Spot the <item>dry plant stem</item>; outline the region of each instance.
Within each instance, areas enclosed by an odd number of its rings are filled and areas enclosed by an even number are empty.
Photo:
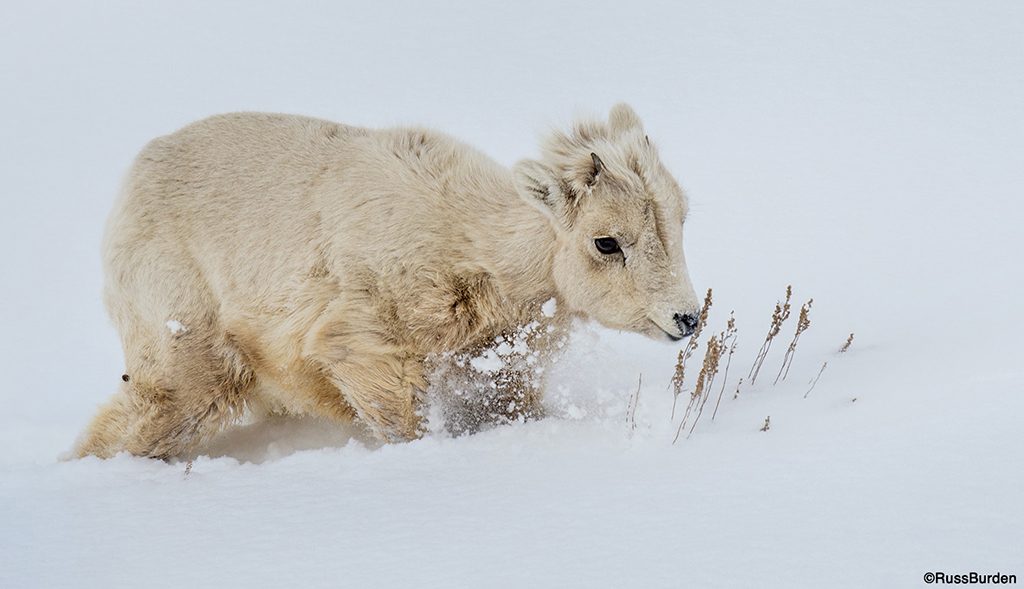
[[[718,354],[718,342],[717,337],[713,336],[707,340],[705,356],[702,363],[702,367],[698,377],[695,389],[691,395],[687,413],[689,415],[691,409],[699,409],[702,405],[703,399],[705,399],[709,388],[710,381],[713,377],[713,367],[714,359]]]
[[[673,442],[675,444],[684,428],[694,407],[694,400],[702,394],[703,390],[703,368],[702,373],[698,376],[697,383],[688,403],[686,410],[677,429]]]
[[[785,380],[791,366],[797,344],[801,334],[809,328],[810,324],[809,313],[813,304],[813,298],[806,302],[801,308],[795,334],[785,353],[782,365],[779,372],[776,377],[773,386],[777,384],[780,379]]]
[[[793,295],[793,285],[789,285],[785,287],[785,304],[777,302],[771,316],[771,325],[768,329],[768,333],[757,354],[754,360],[754,366],[751,367],[751,372],[745,376],[753,380],[757,378],[756,374],[760,370],[761,366],[771,347],[771,341],[778,333],[778,331],[784,321],[790,317],[790,300]]]
[[[767,416],[761,428],[760,427],[760,431],[765,432],[769,431],[770,427],[770,416]]]
[[[740,389],[744,379],[741,377],[737,383],[737,385],[735,390],[733,400],[737,399],[739,395]]]
[[[701,370],[696,382],[694,391],[691,395],[686,411],[677,429],[673,444],[678,440],[686,425],[690,424],[688,436],[692,433],[702,414],[705,405],[709,397],[712,384],[717,373],[723,346],[722,341],[723,333],[721,337],[713,335],[707,340],[706,351]],[[694,420],[690,423],[690,416],[695,413]]]
[[[708,342],[707,351],[701,373],[702,380],[700,384],[701,388],[701,393],[699,397],[699,405],[697,409],[697,413],[690,427],[687,438],[692,434],[703,412],[704,407],[710,395],[711,387],[717,373],[721,355],[722,346],[721,339],[713,336]]]
[[[700,373],[697,379],[694,390],[690,397],[685,413],[678,427],[672,443],[675,444],[678,440],[697,402],[703,393],[707,374],[708,364],[708,358],[711,353],[712,345],[714,339],[714,335],[708,342],[707,350],[705,354],[705,359]]]
[[[845,353],[850,347],[854,339],[854,333],[851,332],[847,339],[838,352],[841,353]]]
[[[819,380],[821,375],[827,366],[827,362],[828,361],[824,362],[817,375],[813,380],[810,387],[805,394],[804,397],[806,399],[813,389]]]
[[[691,338],[686,347],[678,353],[675,369],[671,382],[671,386],[673,390],[673,403],[669,419],[674,420],[674,416],[679,396],[683,388],[683,382],[685,374],[685,362],[691,352],[690,346],[694,339]]]
[[[713,338],[715,346],[713,353],[713,370],[708,373],[704,396],[705,402],[710,395],[712,388],[717,377],[721,356],[725,346],[724,340],[725,336],[725,332],[721,332],[717,338]]]
[[[730,347],[724,372],[723,373],[723,379],[712,415],[711,419],[714,421],[722,399],[728,380],[728,374],[732,356],[735,348],[735,342]]]
[[[684,430],[690,414],[694,405],[694,399],[702,393],[702,379],[698,379],[698,383],[693,394],[691,396],[690,403],[688,404],[686,412],[680,422],[672,442],[674,445],[678,440],[683,430]]]
[[[712,421],[714,421],[728,381],[728,375],[731,364],[731,359],[735,351],[737,343],[737,331],[735,327],[734,310],[730,316],[725,333],[725,337],[730,342],[727,344],[728,350],[727,362],[723,374],[723,380],[712,416]]]
[[[685,366],[687,361],[699,345],[699,338],[703,329],[706,325],[710,308],[713,304],[712,297],[712,289],[708,288],[695,330],[694,331],[683,350],[680,351],[677,360],[674,374],[671,381],[674,396],[670,419],[674,419],[678,398],[683,389],[685,377]]]
[[[788,285],[786,291],[786,295],[784,303],[777,303],[772,315],[770,327],[764,342],[755,358],[754,363],[748,375],[749,381],[752,385],[755,382],[761,367],[769,352],[774,337],[777,336],[783,324],[788,318],[790,314],[792,291],[792,286]]]
[[[639,399],[642,382],[642,373],[641,373],[638,380],[638,385],[635,393],[631,396],[629,405],[627,409],[627,423],[630,427],[630,432],[635,431],[636,427],[635,414]]]

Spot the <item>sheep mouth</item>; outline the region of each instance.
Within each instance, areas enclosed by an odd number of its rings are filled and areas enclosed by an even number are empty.
[[[659,333],[665,336],[669,341],[673,342],[677,342],[682,340],[685,336],[678,333],[674,333],[666,329],[653,320],[648,319],[649,323],[657,329],[653,330],[649,330],[655,333]]]

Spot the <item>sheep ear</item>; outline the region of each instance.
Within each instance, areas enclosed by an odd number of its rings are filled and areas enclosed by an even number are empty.
[[[513,174],[515,186],[520,195],[551,218],[559,221],[565,218],[567,206],[567,198],[562,191],[554,170],[542,163],[534,160],[522,160],[513,166]]]
[[[617,134],[632,130],[638,130],[642,131],[643,127],[641,120],[635,111],[627,103],[617,103],[611,110],[609,116],[609,126],[612,131]]]
[[[592,152],[591,154],[593,169],[586,184],[592,187],[597,181],[604,168],[604,164],[598,155]]]

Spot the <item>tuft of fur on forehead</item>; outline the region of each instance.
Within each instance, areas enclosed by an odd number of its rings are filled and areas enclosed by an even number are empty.
[[[607,121],[591,119],[577,121],[566,131],[554,131],[543,141],[540,160],[523,159],[513,167],[514,182],[518,193],[560,227],[573,227],[583,205],[595,191],[605,191],[652,200],[673,218],[685,216],[685,195],[660,161],[656,149],[647,136],[639,117],[628,105],[621,103],[612,108]]]
[[[595,119],[580,120],[574,123],[567,132],[558,130],[549,135],[542,145],[542,162],[561,175],[561,179],[577,196],[588,192],[597,179],[592,154],[596,154],[604,166],[599,173],[600,181],[621,184],[624,189],[644,189],[649,181],[661,168],[657,152],[644,131],[640,118],[627,104],[621,103],[612,108],[607,122]]]

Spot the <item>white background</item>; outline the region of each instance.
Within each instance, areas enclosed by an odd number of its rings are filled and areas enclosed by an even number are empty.
[[[924,571],[1024,573],[1022,483],[1021,269],[1024,171],[1024,6],[1017,2],[594,2],[566,4],[526,1],[488,3],[6,2],[0,7],[0,194],[0,586],[616,586],[921,586]],[[678,347],[584,326],[552,382],[551,418],[456,439],[437,434],[413,443],[379,448],[356,426],[344,431],[306,420],[247,426],[220,440],[185,479],[182,466],[133,458],[58,462],[100,403],[115,390],[123,366],[118,341],[102,310],[99,247],[104,221],[131,157],[147,140],[213,113],[242,110],[300,113],[374,128],[415,122],[449,132],[507,164],[536,154],[539,135],[580,115],[602,116],[618,100],[630,101],[692,200],[685,244],[695,285],[715,288],[714,330],[734,308],[741,337],[729,386],[748,369],[776,300],[792,282],[798,303],[814,296],[813,327],[803,336],[789,380],[775,387],[764,377],[673,447],[667,386]],[[624,411],[640,373],[644,380],[635,433],[625,426]],[[784,338],[764,366],[771,378],[781,362]],[[826,360],[830,365],[807,400],[807,384]],[[850,331],[858,334],[850,353],[834,355]]]

